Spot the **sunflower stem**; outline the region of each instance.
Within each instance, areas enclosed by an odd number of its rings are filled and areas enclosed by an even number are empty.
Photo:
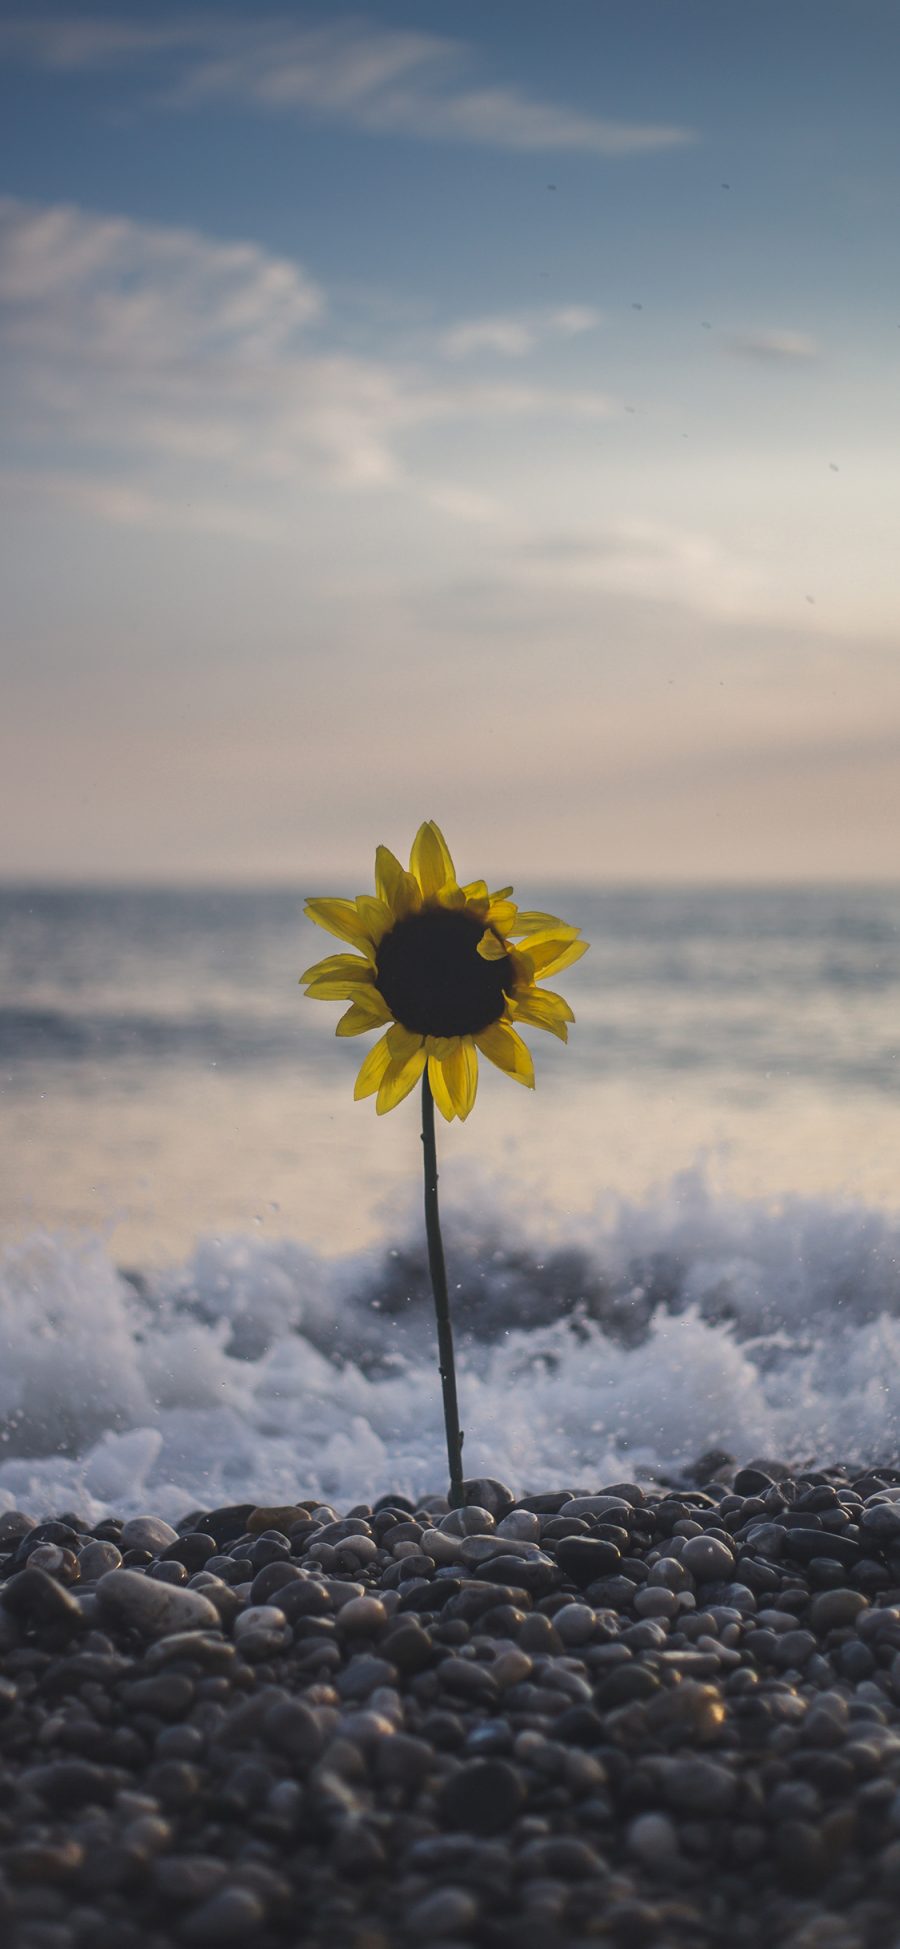
[[[438,1179],[433,1096],[426,1063],[422,1080],[422,1137],[424,1156],[424,1182],[425,1216],[429,1266],[437,1324],[439,1363],[450,1480],[449,1501],[451,1508],[462,1507],[464,1502],[462,1463],[463,1436],[459,1424],[454,1353],[445,1264],[438,1205]]]

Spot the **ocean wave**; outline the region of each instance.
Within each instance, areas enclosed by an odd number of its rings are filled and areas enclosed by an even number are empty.
[[[590,1484],[628,1472],[676,1474],[710,1447],[789,1460],[894,1458],[900,1448],[900,1213],[825,1198],[743,1201],[715,1193],[699,1170],[678,1178],[653,1201],[604,1200],[589,1217],[560,1226],[509,1211],[505,1221],[471,1209],[448,1216],[447,1233],[468,1472],[499,1474],[521,1490],[552,1484]],[[319,1494],[352,1502],[390,1489],[419,1494],[443,1481],[442,1432],[430,1300],[418,1231],[400,1242],[330,1260],[291,1240],[201,1239],[187,1263],[159,1270],[119,1268],[107,1239],[40,1234],[6,1251],[0,1265],[0,1507],[75,1507],[92,1515],[152,1504],[168,1516],[230,1500]]]

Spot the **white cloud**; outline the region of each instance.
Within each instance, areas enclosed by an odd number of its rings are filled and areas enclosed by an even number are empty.
[[[809,334],[791,330],[763,330],[738,334],[728,341],[727,348],[733,355],[747,359],[763,362],[782,363],[811,363],[818,357],[818,346],[816,340]]]
[[[561,597],[593,592],[634,598],[646,603],[671,604],[723,621],[755,616],[772,620],[779,615],[779,605],[772,602],[771,591],[753,564],[708,532],[649,519],[622,519],[594,532],[560,536],[532,536],[517,549],[513,573],[535,588],[556,592]]]
[[[518,358],[529,355],[543,342],[556,338],[569,339],[596,328],[601,323],[601,315],[590,307],[573,305],[556,309],[518,314],[498,314],[462,321],[442,335],[439,347],[447,358],[459,360],[484,351],[505,357]]]
[[[474,59],[466,44],[428,33],[395,29],[363,18],[299,25],[289,17],[259,15],[249,22],[187,14],[171,25],[146,20],[21,18],[0,29],[0,47],[36,64],[65,71],[138,61],[162,54],[175,58],[181,72],[170,99],[186,104],[212,99],[250,102],[268,111],[299,110],[320,119],[337,119],[375,134],[464,143],[522,152],[578,152],[620,157],[679,146],[694,139],[692,131],[676,125],[626,122],[576,112],[563,105],[541,101],[510,84],[483,85],[467,78]]]
[[[316,488],[397,489],[443,495],[442,511],[468,521],[483,487],[463,480],[451,487],[410,463],[403,448],[408,436],[446,423],[498,419],[597,419],[611,411],[605,396],[581,390],[475,382],[417,365],[356,356],[317,342],[310,332],[325,320],[324,294],[299,266],[248,243],[220,243],[193,231],[149,225],[65,206],[39,208],[0,200],[0,339],[16,378],[17,424],[33,469],[34,449],[47,452],[48,493],[72,500],[76,478],[84,482],[78,505],[102,519],[157,527],[164,502],[191,509],[184,524],[256,536],[282,530],[292,496]]]

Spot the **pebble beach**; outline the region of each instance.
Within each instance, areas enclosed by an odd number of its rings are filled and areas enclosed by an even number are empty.
[[[9,1949],[161,1949],[172,1943],[383,1949],[425,1943],[436,1949],[579,1949],[579,1945],[772,1945],[774,1949],[894,1949],[900,1900],[900,1470],[890,1467],[799,1469],[709,1455],[680,1483],[573,1485],[519,1498],[492,1477],[467,1482],[465,1508],[393,1494],[344,1510],[303,1497],[285,1507],[238,1505],[192,1512],[174,1527],[151,1513],[87,1525],[71,1510],[41,1521],[12,1509],[0,1519],[0,1922]]]

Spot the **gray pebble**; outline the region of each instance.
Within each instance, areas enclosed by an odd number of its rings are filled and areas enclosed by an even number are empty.
[[[488,1509],[475,1504],[460,1508],[451,1510],[434,1525],[438,1530],[451,1536],[461,1538],[475,1534],[482,1535],[494,1528],[494,1517]]]
[[[219,1626],[219,1617],[215,1607],[199,1592],[148,1579],[138,1571],[117,1568],[105,1574],[97,1584],[97,1599],[101,1611],[115,1621],[131,1627],[152,1638],[193,1630],[209,1630]]]
[[[730,1577],[734,1569],[734,1556],[730,1549],[717,1538],[700,1535],[686,1539],[680,1554],[681,1565],[699,1582],[721,1581]]]
[[[734,1774],[724,1766],[704,1757],[689,1754],[683,1757],[656,1760],[654,1769],[663,1791],[667,1805],[678,1815],[727,1815],[737,1801],[738,1785]]]
[[[541,1524],[540,1517],[532,1511],[517,1509],[512,1511],[497,1524],[496,1533],[501,1536],[534,1543],[540,1542]]]
[[[462,1887],[446,1886],[436,1888],[410,1907],[407,1917],[408,1929],[413,1939],[451,1938],[456,1931],[468,1931],[478,1918],[478,1905],[473,1895]]]
[[[238,1886],[231,1886],[222,1889],[205,1901],[189,1916],[181,1921],[179,1932],[182,1939],[188,1943],[211,1944],[238,1942],[259,1930],[265,1919],[265,1908],[259,1897],[248,1889]]]
[[[134,1517],[125,1523],[120,1534],[120,1547],[123,1552],[132,1549],[146,1550],[153,1555],[157,1555],[179,1541],[178,1532],[160,1518],[150,1515]]]
[[[856,1590],[840,1587],[824,1591],[815,1596],[810,1607],[811,1622],[817,1632],[826,1633],[831,1629],[843,1627],[854,1623],[860,1614],[869,1607],[867,1598]]]
[[[666,1871],[676,1866],[681,1858],[677,1830],[673,1822],[667,1815],[656,1812],[647,1812],[631,1820],[626,1833],[626,1842],[630,1851],[642,1864],[652,1871]]]
[[[120,1566],[122,1561],[122,1552],[110,1541],[90,1540],[81,1551],[78,1558],[80,1579],[84,1582],[94,1582],[109,1571]]]

